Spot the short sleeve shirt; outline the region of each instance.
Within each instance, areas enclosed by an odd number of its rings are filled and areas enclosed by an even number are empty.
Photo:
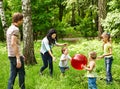
[[[21,56],[20,45],[20,35],[19,28],[12,24],[8,29],[6,34],[7,44],[8,56],[11,57],[15,57],[16,56],[14,52],[13,47],[11,45],[11,38],[13,35],[17,37],[18,39],[17,44],[19,53]]]
[[[68,55],[66,55],[62,54],[60,59],[59,66],[62,67],[67,67],[68,65],[68,60],[72,59],[71,58],[68,53]],[[67,59],[65,60],[62,59]]]

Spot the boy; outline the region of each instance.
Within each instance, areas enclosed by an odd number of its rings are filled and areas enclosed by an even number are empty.
[[[65,74],[64,75],[66,69],[67,71],[69,68],[68,64],[68,60],[71,59],[71,58],[68,53],[68,49],[65,47],[63,47],[61,51],[62,53],[59,64],[59,67],[61,71],[61,75],[64,76]]]

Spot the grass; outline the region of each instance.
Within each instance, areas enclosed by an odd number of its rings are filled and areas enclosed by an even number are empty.
[[[26,82],[25,80],[26,85],[26,89],[87,89],[87,78],[85,77],[86,71],[84,70],[79,71],[74,69],[69,62],[70,68],[71,69],[65,72],[66,76],[64,77],[60,77],[60,71],[58,66],[59,62],[59,59],[61,55],[61,47],[54,47],[53,50],[55,56],[57,60],[53,63],[54,69],[53,73],[53,77],[52,79],[49,75],[49,68],[48,68],[44,71],[44,75],[42,76],[39,75],[39,70],[42,65],[42,62],[39,50],[40,48],[40,42],[38,41],[39,42],[35,42],[34,47],[35,45],[35,54],[38,64],[37,64],[33,66],[25,66],[26,76]],[[120,45],[116,43],[113,42],[113,53],[114,59],[112,67],[113,80],[113,84],[111,85],[106,85],[105,78],[105,72],[104,61],[103,59],[96,61],[97,66],[96,70],[98,75],[97,81],[98,89],[120,89],[119,87],[120,81],[119,71],[120,67],[119,65],[120,63],[120,56],[119,58],[120,50],[119,52]],[[102,47],[101,49],[102,42],[97,40],[92,40],[82,39],[77,42],[73,43],[69,42],[66,42],[70,45],[68,46],[70,55],[72,56],[75,54],[79,53],[83,54],[87,56],[87,55],[89,52],[94,50],[95,51],[100,55],[102,54]],[[0,81],[0,89],[6,89],[7,87],[8,80],[9,76],[9,68],[10,64],[7,56],[6,45],[5,43],[0,43]],[[18,77],[17,77],[15,82],[14,89],[19,89],[18,82]],[[63,42],[62,40],[61,43]]]

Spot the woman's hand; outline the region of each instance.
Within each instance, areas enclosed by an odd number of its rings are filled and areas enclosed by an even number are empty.
[[[55,56],[54,58],[53,56],[52,59],[55,63],[56,59]]]
[[[63,46],[67,46],[69,44],[65,43],[64,42]]]

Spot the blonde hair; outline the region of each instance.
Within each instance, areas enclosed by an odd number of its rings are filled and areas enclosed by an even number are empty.
[[[92,59],[96,59],[97,55],[97,53],[93,51],[89,53],[89,54]]]
[[[104,33],[100,36],[103,37],[103,36],[107,37],[109,42],[111,42],[111,38],[110,33],[106,32],[102,32]]]
[[[67,48],[68,47],[64,47],[61,49],[62,55],[64,52]]]

